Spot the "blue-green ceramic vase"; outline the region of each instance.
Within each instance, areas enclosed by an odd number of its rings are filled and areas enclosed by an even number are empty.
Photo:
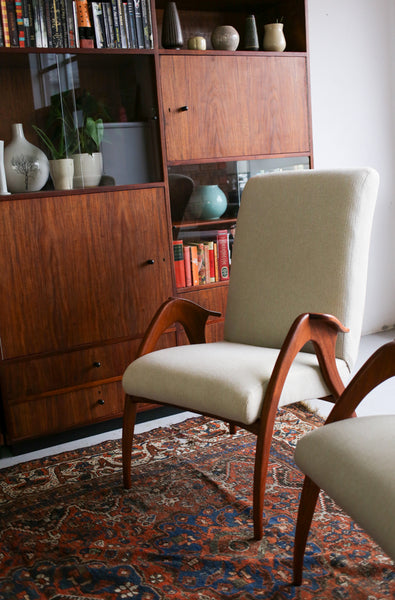
[[[188,204],[188,213],[190,217],[205,220],[213,220],[218,219],[223,215],[227,208],[227,199],[225,193],[220,189],[218,185],[199,185],[195,187]]]

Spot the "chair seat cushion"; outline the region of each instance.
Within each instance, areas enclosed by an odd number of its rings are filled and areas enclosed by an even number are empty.
[[[367,531],[378,544],[395,560],[395,415],[378,415],[345,420],[326,425],[307,434],[298,442],[295,454],[295,461],[301,469],[363,528]]]
[[[280,350],[224,341],[212,343],[180,346],[156,351],[139,358],[129,365],[123,376],[123,387],[127,394],[181,407],[194,412],[213,415],[245,424],[251,424],[259,418],[267,385]],[[322,397],[329,393],[321,375],[316,355],[301,351],[292,365],[281,396],[280,405]],[[346,381],[349,375],[345,361],[337,360],[340,376]]]

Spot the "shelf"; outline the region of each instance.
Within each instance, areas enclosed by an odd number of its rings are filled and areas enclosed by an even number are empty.
[[[172,226],[174,230],[185,229],[201,229],[202,227],[215,229],[222,228],[226,228],[229,226],[236,224],[237,220],[236,218],[229,218],[227,219],[211,220],[203,221],[177,222],[173,222]],[[220,227],[217,226],[220,225]]]

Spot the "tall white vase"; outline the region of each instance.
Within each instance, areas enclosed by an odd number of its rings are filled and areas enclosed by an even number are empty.
[[[12,125],[12,132],[13,136],[11,142],[4,148],[4,165],[7,183],[9,191],[13,193],[41,190],[47,182],[49,175],[49,162],[45,154],[38,148],[26,140],[23,130],[23,127],[21,123]]]
[[[6,195],[11,193],[9,192],[8,192],[5,173],[4,164],[4,141],[0,139],[0,195]]]

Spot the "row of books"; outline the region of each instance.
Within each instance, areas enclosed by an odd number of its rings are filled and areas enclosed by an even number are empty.
[[[173,240],[173,248],[176,283],[177,288],[187,287],[201,285],[205,285],[219,281],[229,280],[230,258],[229,233],[227,230],[218,230],[215,234],[215,239],[206,241],[197,241]]]
[[[113,0],[106,2],[94,2],[86,0],[0,0],[0,47],[80,48],[120,48],[153,49],[152,22],[150,0]]]

